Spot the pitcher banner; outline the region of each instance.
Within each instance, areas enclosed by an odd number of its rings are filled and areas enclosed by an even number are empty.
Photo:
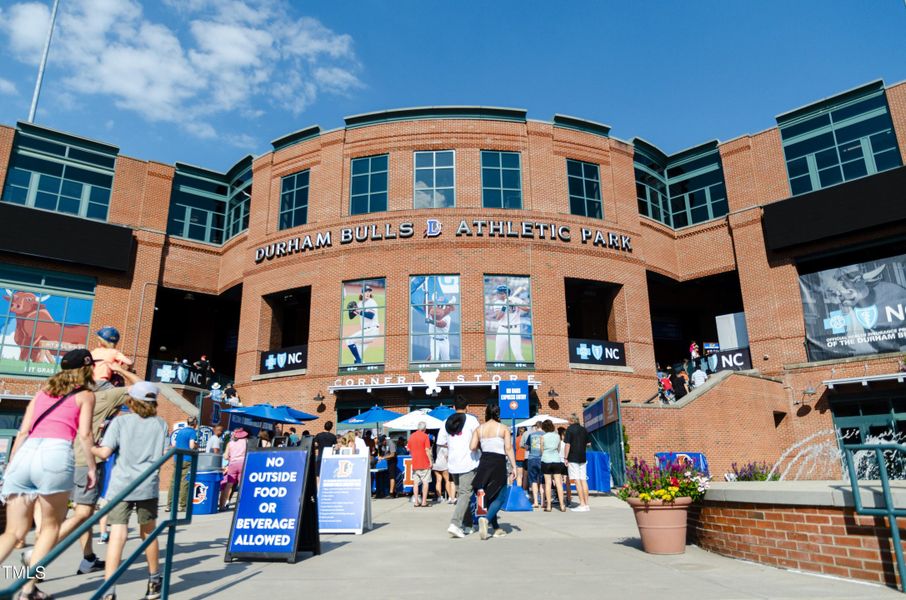
[[[888,352],[896,352],[906,350],[906,254],[807,274],[799,277],[805,324],[808,355],[811,361],[832,359]]]

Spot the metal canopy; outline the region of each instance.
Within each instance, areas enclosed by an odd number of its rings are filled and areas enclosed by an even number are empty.
[[[841,378],[825,380],[822,383],[832,390],[837,386],[858,384],[864,387],[868,387],[870,383],[876,382],[895,381],[901,384],[906,382],[906,372],[898,372],[894,373],[877,375],[869,375],[845,378]]]

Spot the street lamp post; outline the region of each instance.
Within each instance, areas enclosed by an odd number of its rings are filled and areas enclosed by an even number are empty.
[[[34,123],[40,92],[52,37],[59,4],[59,0],[54,0],[51,12],[49,27],[39,67],[38,74],[27,122]]]

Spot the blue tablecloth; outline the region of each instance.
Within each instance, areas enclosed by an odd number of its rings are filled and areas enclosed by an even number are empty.
[[[655,454],[658,464],[661,465],[678,460],[686,464],[691,463],[695,468],[706,475],[710,475],[707,461],[705,455],[699,452],[660,452]]]
[[[586,451],[587,462],[586,466],[589,490],[603,492],[611,492],[610,460],[608,453],[599,451]]]

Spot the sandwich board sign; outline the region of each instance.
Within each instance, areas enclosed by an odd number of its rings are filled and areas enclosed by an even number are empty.
[[[271,448],[248,451],[242,473],[238,503],[234,514],[225,557],[226,563],[235,560],[285,560],[291,563],[297,562],[299,552],[320,553],[315,486],[309,443],[305,446],[288,448]]]
[[[322,457],[318,498],[319,531],[327,533],[347,533],[362,534],[364,530],[372,528],[370,463],[368,455],[341,454]]]

